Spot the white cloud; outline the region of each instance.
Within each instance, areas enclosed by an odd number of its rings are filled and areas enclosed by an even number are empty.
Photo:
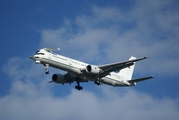
[[[22,96],[17,94],[10,93],[12,94],[0,99],[0,113],[1,119],[9,119],[18,118],[19,120],[24,119],[35,119],[33,120],[40,119],[75,119],[73,120],[82,119],[90,120],[92,119],[96,120],[98,119],[102,119],[106,120],[111,119],[115,120],[120,119],[126,120],[130,119],[139,120],[145,119],[149,120],[168,119],[177,120],[179,117],[179,113],[176,101],[171,99],[157,99],[153,98],[149,95],[144,94],[133,91],[127,91],[121,94],[119,90],[117,93],[114,89],[105,88],[99,91],[104,93],[99,97],[94,93],[90,91],[80,91],[72,90],[71,94],[63,97],[56,97],[49,95],[39,94],[38,90],[35,91],[38,96],[34,96],[30,93],[26,91],[34,91],[28,88],[26,84],[21,90],[25,91],[26,96]]]
[[[24,68],[23,67],[24,63],[21,63],[21,61],[28,62],[21,58],[11,58],[5,67],[8,75],[11,75],[12,81],[12,86],[9,94],[4,96],[0,98],[0,119],[4,119],[9,120],[15,118],[21,120],[27,119],[31,120],[42,119],[64,119],[62,120],[71,119],[75,120],[80,119],[84,119],[89,120],[94,119],[102,119],[106,120],[111,119],[116,120],[121,119],[126,120],[130,119],[139,120],[145,119],[150,120],[167,119],[178,120],[179,116],[178,100],[165,97],[159,99],[145,93],[135,91],[132,89],[117,89],[113,87],[103,85],[103,86],[98,88],[96,93],[92,90],[88,91],[84,89],[83,91],[78,91],[73,88],[70,93],[64,96],[54,96],[54,92],[60,93],[60,89],[55,89],[58,91],[52,91],[51,86],[44,83],[49,78],[42,72],[38,72],[38,68],[35,68],[34,65],[30,64],[27,65],[25,71],[27,72],[23,72]],[[16,64],[12,64],[12,60],[16,59]],[[22,77],[17,77],[20,73]],[[18,74],[13,74],[17,72],[19,70]],[[30,76],[26,73],[30,72]],[[35,74],[36,71],[39,74]],[[43,78],[40,77],[43,76]],[[61,89],[62,90],[66,89]]]

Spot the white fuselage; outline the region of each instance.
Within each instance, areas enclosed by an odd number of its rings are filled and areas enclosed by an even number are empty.
[[[97,75],[93,75],[87,74],[82,73],[81,71],[86,69],[87,65],[89,65],[89,64],[79,61],[63,56],[62,55],[54,54],[50,52],[44,51],[46,50],[41,49],[35,56],[34,54],[34,59],[36,62],[37,63],[43,64],[47,64],[52,67],[66,71],[72,76],[74,77],[78,77],[84,80],[89,81],[87,80],[93,81],[97,81]],[[130,84],[125,78],[114,72],[111,72],[110,75],[108,75],[100,79],[100,82],[106,84],[114,86],[130,86]]]

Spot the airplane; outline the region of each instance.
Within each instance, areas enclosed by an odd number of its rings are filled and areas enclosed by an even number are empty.
[[[74,59],[57,54],[52,52],[52,50],[60,50],[60,48],[44,48],[36,51],[36,54],[32,56],[29,57],[34,60],[36,64],[41,64],[45,66],[45,73],[49,75],[49,69],[48,71],[49,66],[52,67],[68,72],[64,75],[60,74],[54,74],[52,75],[52,79],[49,83],[55,82],[56,83],[63,84],[63,85],[68,83],[70,84],[74,82],[78,84],[74,87],[78,90],[82,90],[84,88],[79,84],[82,82],[86,82],[90,81],[95,82],[93,83],[97,85],[106,84],[112,86],[135,86],[137,82],[143,81],[146,80],[153,78],[153,76],[149,76],[135,79],[132,79],[134,68],[136,62],[148,58],[146,57],[137,58],[132,56],[131,55],[130,59],[125,61],[108,64],[100,65],[94,65],[85,63]]]

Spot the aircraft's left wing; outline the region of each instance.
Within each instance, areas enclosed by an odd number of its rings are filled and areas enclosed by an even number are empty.
[[[64,84],[69,83],[70,84],[74,82],[74,81],[79,82],[88,82],[88,80],[80,78],[80,77],[76,75],[72,75],[72,74],[68,72],[69,73],[63,74],[65,75],[58,74],[54,74],[53,76],[52,75],[52,80],[47,83],[51,83],[54,82]],[[56,78],[59,76],[57,75],[60,75],[60,78]],[[54,75],[55,75],[54,80],[53,78]],[[61,77],[62,75],[63,77],[64,78]]]
[[[138,58],[134,59],[121,62],[114,63],[110,64],[100,65],[98,67],[103,70],[103,74],[102,72],[100,75],[101,78],[107,75],[109,75],[110,72],[114,71],[118,71],[127,67],[129,67],[133,65],[135,61],[136,62],[142,60],[148,58],[146,57],[140,57],[142,58]]]
[[[71,82],[79,80],[79,82],[88,82],[88,80],[84,79],[83,80],[80,76],[76,75],[70,75],[72,74],[68,72],[68,73],[65,74],[64,77],[69,83],[73,83]]]

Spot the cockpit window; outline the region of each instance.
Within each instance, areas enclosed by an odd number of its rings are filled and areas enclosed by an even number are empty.
[[[44,55],[44,53],[35,53],[38,55]]]
[[[36,54],[40,51],[39,49],[37,52],[36,50]]]
[[[37,50],[36,53],[36,55],[43,55],[45,54],[40,51],[42,50]]]

